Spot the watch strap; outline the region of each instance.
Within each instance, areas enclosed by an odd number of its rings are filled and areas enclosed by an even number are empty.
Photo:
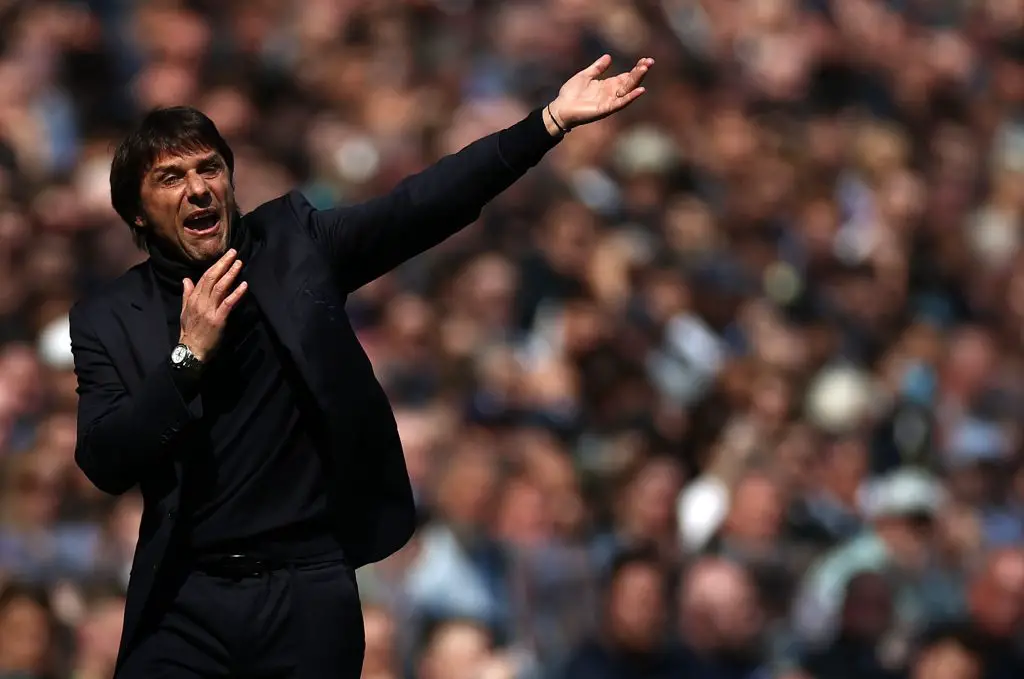
[[[198,393],[203,364],[184,344],[178,344],[167,359],[171,366],[171,373],[172,379],[181,396],[187,401],[195,397]],[[183,360],[175,361],[174,351],[180,351],[179,347],[185,350]]]

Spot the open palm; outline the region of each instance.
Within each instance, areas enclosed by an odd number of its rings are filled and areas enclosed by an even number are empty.
[[[655,60],[642,57],[631,71],[609,78],[598,79],[611,66],[612,58],[606,54],[564,83],[550,109],[552,114],[563,127],[569,128],[602,119],[626,107],[646,92],[640,85]]]

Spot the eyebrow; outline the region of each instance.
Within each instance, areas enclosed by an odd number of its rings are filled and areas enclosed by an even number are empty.
[[[154,166],[151,171],[152,174],[157,176],[166,174],[176,170],[181,170],[181,162],[172,162]],[[207,154],[200,158],[197,164],[201,165],[213,162],[220,164],[221,162],[217,153],[213,152]]]

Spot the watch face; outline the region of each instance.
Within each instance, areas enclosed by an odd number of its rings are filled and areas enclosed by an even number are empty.
[[[174,348],[171,357],[172,361],[176,364],[180,364],[184,361],[187,355],[187,350],[182,346],[178,346]]]

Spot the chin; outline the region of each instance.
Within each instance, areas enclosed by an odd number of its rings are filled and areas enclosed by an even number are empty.
[[[227,250],[228,236],[226,230],[213,230],[203,233],[195,233],[185,228],[182,237],[184,248],[191,258],[199,261],[218,258]]]

